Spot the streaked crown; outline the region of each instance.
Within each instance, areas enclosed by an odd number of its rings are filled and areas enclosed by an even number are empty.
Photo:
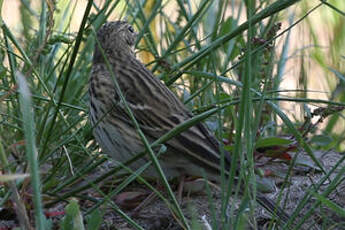
[[[105,53],[112,53],[112,51],[121,52],[128,52],[132,53],[132,50],[136,40],[137,34],[132,26],[125,21],[114,21],[105,23],[97,32],[97,37],[98,43],[95,44],[94,62],[97,62],[103,60],[102,54],[100,51],[99,44]]]

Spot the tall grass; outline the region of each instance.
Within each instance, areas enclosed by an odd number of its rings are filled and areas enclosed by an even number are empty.
[[[88,122],[88,81],[95,41],[94,32],[107,20],[124,18],[135,26],[139,33],[137,44],[138,55],[148,68],[178,95],[196,115],[193,119],[175,128],[147,147],[149,151],[200,121],[206,122],[220,140],[225,139],[231,144],[225,148],[232,150],[233,162],[241,161],[240,180],[245,188],[239,211],[228,210],[229,196],[238,196],[241,187],[235,184],[235,168],[231,168],[229,181],[222,171],[222,195],[221,219],[214,215],[211,221],[212,229],[241,229],[247,216],[253,217],[256,202],[257,178],[254,168],[254,153],[257,142],[265,137],[287,134],[294,136],[300,146],[324,172],[323,168],[313,153],[315,146],[306,140],[298,128],[300,121],[281,105],[280,101],[305,105],[306,111],[309,105],[344,106],[344,79],[343,68],[344,58],[339,50],[344,50],[345,28],[341,24],[344,18],[344,4],[340,1],[316,2],[292,0],[270,1],[181,1],[139,0],[87,2],[83,7],[79,1],[37,1],[33,3],[22,0],[16,27],[9,27],[6,19],[0,17],[2,31],[0,43],[0,72],[1,80],[0,103],[1,115],[0,140],[11,169],[5,172],[29,172],[33,195],[35,214],[36,229],[47,229],[49,224],[43,217],[42,207],[48,207],[75,197],[92,202],[93,206],[84,211],[84,215],[92,216],[91,220],[100,219],[95,210],[101,205],[108,205],[136,229],[143,229],[110,200],[137,178],[153,190],[156,190],[138,174],[152,163],[159,169],[159,162],[151,162],[134,172],[127,168],[131,174],[105,194],[98,188],[98,184],[117,174],[126,164],[106,171],[82,186],[74,187],[76,183],[88,179],[108,158],[101,153],[92,136],[92,128]],[[301,88],[294,89],[294,97],[284,96],[283,80],[289,72],[288,62],[299,55],[292,53],[296,29],[303,25],[307,34],[311,34],[311,43],[316,46],[312,49],[303,48],[299,64]],[[343,122],[343,113],[334,113],[323,127],[318,129],[319,134],[330,137],[330,141],[319,147],[325,149],[334,148],[340,150],[344,144],[344,126],[338,128]],[[309,98],[310,89],[308,85],[312,78],[305,69],[310,60],[322,69],[330,90],[337,89],[328,99]],[[340,172],[325,194],[318,195],[318,186],[309,188],[284,228],[289,229],[308,200],[316,197],[315,209],[320,203],[333,205],[323,198],[336,188],[335,183],[342,179]],[[323,15],[329,27],[330,40],[327,52],[323,52],[317,38],[318,28],[308,17],[311,10]],[[172,193],[166,197],[156,191],[178,218],[178,223],[185,229],[191,229],[191,223],[182,212]],[[15,191],[10,186],[2,188],[0,195],[3,205]],[[84,194],[91,187],[105,197],[99,201]],[[30,191],[26,179],[18,179],[16,185],[20,192]],[[81,11],[83,16],[76,32],[70,30],[70,25],[75,22]],[[50,196],[42,202],[41,195]],[[0,7],[4,12],[4,6],[0,0]],[[68,210],[73,210],[74,200]],[[307,219],[303,219],[296,225],[304,223]],[[278,22],[284,22],[280,30]],[[303,52],[311,52],[307,57]],[[139,154],[133,161],[144,154]],[[334,208],[338,214],[342,212]]]

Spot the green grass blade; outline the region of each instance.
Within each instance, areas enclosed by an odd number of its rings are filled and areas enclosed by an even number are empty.
[[[45,230],[45,218],[43,214],[41,192],[40,173],[39,169],[36,146],[34,113],[32,105],[31,94],[27,85],[25,78],[21,73],[17,72],[16,74],[19,87],[20,95],[19,99],[20,103],[20,107],[22,115],[23,125],[25,140],[25,146],[27,159],[30,167],[31,175],[31,181],[33,189],[34,194],[33,198],[35,210],[36,228],[40,230]]]

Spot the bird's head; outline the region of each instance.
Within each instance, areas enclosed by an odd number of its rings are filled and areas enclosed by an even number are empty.
[[[136,33],[133,27],[125,21],[114,21],[105,23],[98,31],[97,34],[97,38],[98,42],[96,42],[95,47],[94,59],[95,61],[99,60],[103,60],[103,56],[99,46],[100,44],[105,54],[106,53],[116,53],[118,52],[133,53],[134,46],[138,33]]]

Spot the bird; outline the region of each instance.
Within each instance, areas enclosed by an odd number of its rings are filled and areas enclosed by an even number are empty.
[[[101,149],[115,160],[123,163],[139,153],[145,151],[145,147],[121,99],[119,92],[115,89],[112,74],[120,87],[121,91],[141,130],[150,143],[154,141],[178,125],[192,118],[193,115],[172,91],[135,57],[134,47],[138,34],[128,22],[119,20],[105,23],[97,32],[89,84],[89,95],[90,99],[89,114],[94,136]],[[166,152],[159,157],[159,162],[168,180],[186,175],[200,177],[204,171],[208,180],[220,181],[220,174],[221,150],[220,143],[204,123],[198,123],[164,143],[167,148]],[[286,219],[286,215],[283,211],[276,207],[275,203],[264,195],[256,195],[257,201]],[[144,157],[134,162],[130,167],[134,170],[138,169],[150,159],[147,153]],[[146,177],[159,178],[154,167],[150,167],[142,173]],[[224,150],[226,170],[231,167],[231,155]]]

